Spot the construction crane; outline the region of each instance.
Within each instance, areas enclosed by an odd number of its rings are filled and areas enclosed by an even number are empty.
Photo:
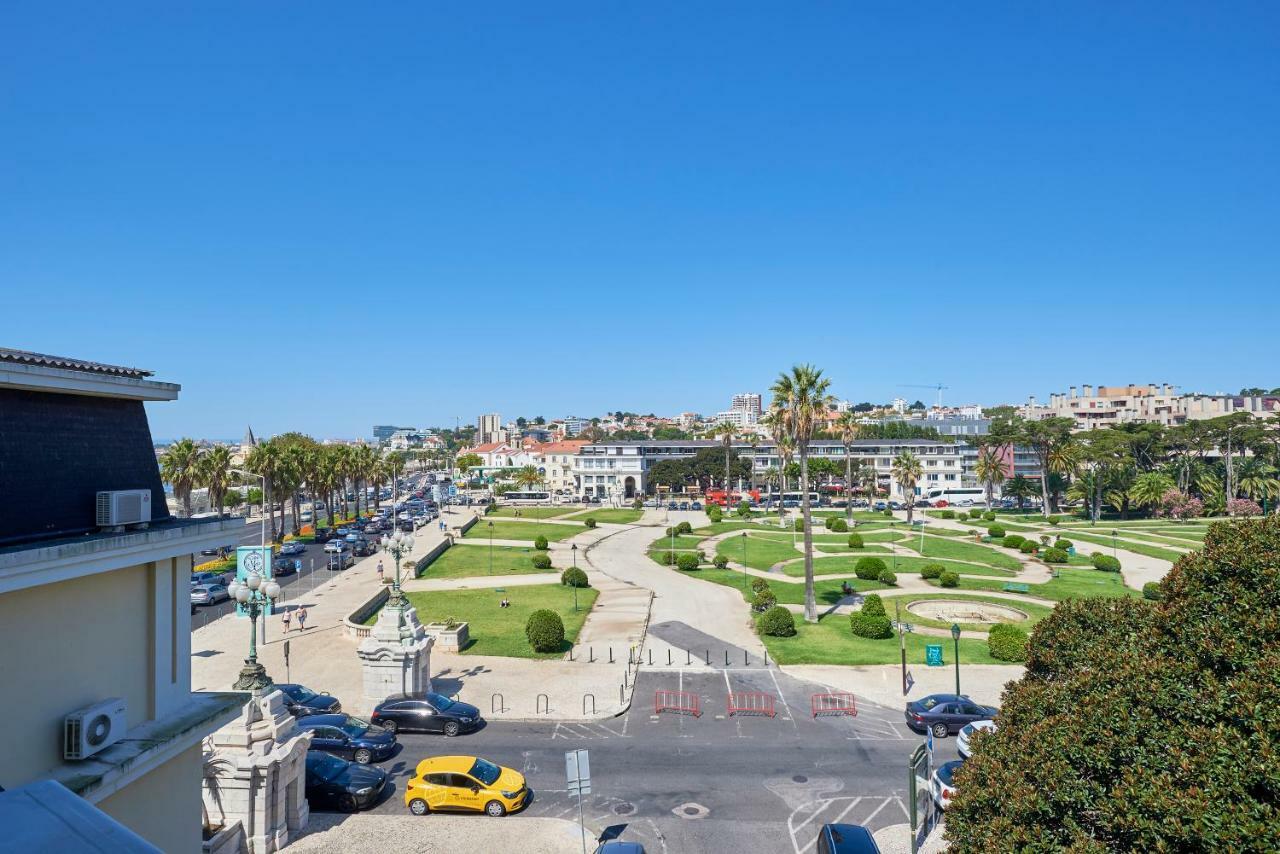
[[[937,408],[942,409],[943,391],[950,388],[946,385],[939,383],[931,385],[911,384],[900,384],[901,387],[920,388],[924,388],[936,390],[937,394]]]

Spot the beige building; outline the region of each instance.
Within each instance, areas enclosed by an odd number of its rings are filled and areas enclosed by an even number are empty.
[[[190,576],[193,552],[226,543],[243,524],[241,520],[178,520],[169,515],[142,403],[176,399],[179,386],[149,380],[149,372],[0,349],[0,464],[8,496],[23,496],[0,513],[0,681],[8,698],[0,785],[8,791],[40,780],[56,780],[164,852],[200,851],[202,739],[237,715],[247,698],[241,693],[193,693],[190,689]],[[122,491],[114,519],[99,519],[100,492]],[[93,708],[77,728],[67,726],[68,715]],[[130,524],[145,514],[152,517],[148,524]],[[68,758],[68,749],[85,757]]]
[[[1086,384],[1081,387],[1079,395],[1075,386],[1070,387],[1068,392],[1051,394],[1048,405],[1038,405],[1033,397],[1020,410],[1025,418],[1069,417],[1075,422],[1075,429],[1082,430],[1121,423],[1158,423],[1167,426],[1176,426],[1190,421],[1210,419],[1239,412],[1247,412],[1258,417],[1280,414],[1280,396],[1269,395],[1259,396],[1191,394],[1179,394],[1171,384],[1112,386],[1094,386]]]

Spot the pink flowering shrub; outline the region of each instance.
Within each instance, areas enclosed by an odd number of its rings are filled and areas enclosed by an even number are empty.
[[[1177,489],[1171,489],[1162,495],[1157,511],[1157,515],[1180,520],[1185,520],[1202,515],[1204,510],[1203,502],[1197,498],[1189,496]]]
[[[1244,517],[1262,515],[1262,509],[1257,503],[1250,499],[1246,498],[1234,498],[1227,501],[1226,506],[1227,513],[1233,517]]]

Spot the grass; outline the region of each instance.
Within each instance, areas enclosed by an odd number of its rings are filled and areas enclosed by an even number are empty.
[[[698,548],[698,544],[705,538],[689,535],[678,535],[673,538],[664,536],[654,540],[650,545],[650,549],[655,551],[673,548],[676,550],[693,550]]]
[[[1125,530],[1120,530],[1119,537],[1162,545],[1170,545],[1186,549],[1193,549],[1202,544],[1202,540],[1195,540],[1171,537],[1159,534]]]
[[[1122,597],[1141,597],[1140,593],[1125,586],[1118,573],[1107,573],[1091,569],[1077,569],[1069,567],[1059,567],[1061,577],[1042,584],[1029,584],[1027,595],[1056,602],[1071,598]],[[1004,582],[994,579],[962,578],[957,589],[964,590],[1002,590]],[[936,581],[930,580],[930,584],[936,585]]]
[[[492,535],[494,539],[525,540],[532,542],[540,535],[551,541],[563,540],[588,529],[584,525],[551,524],[500,519],[492,521]],[[470,528],[463,537],[467,539],[488,539],[490,535],[489,520],[483,518]]]
[[[1158,529],[1161,536],[1168,539],[1191,541],[1202,545],[1208,530],[1207,528],[1193,529],[1180,529],[1162,528]]]
[[[1141,544],[1134,542],[1123,542],[1116,540],[1116,547],[1131,552],[1171,562],[1175,562],[1181,558],[1184,553],[1161,548],[1156,546]],[[1111,548],[1113,544],[1110,537],[1096,536],[1073,530],[1067,537],[1073,541],[1090,543],[1105,548]]]
[[[902,545],[930,557],[942,558],[986,564],[997,568],[1018,571],[1022,568],[1022,563],[1010,555],[999,552],[994,549],[975,543],[954,541],[925,535],[923,550],[921,552],[921,537],[917,536],[903,540]]]
[[[735,537],[720,542],[717,546],[716,554],[723,555],[730,560],[757,569],[767,570],[777,563],[800,556],[800,552],[792,547],[790,542],[781,542],[767,539],[750,537]]]
[[[783,531],[789,532],[789,528],[780,528],[776,525],[764,525],[740,521],[724,521],[717,523],[712,523],[706,526],[694,529],[695,533],[705,536],[711,536],[728,532],[741,530],[766,531],[778,532]]]
[[[487,545],[456,545],[446,550],[442,555],[424,568],[419,577],[434,579],[485,576],[490,574],[490,551]],[[539,570],[532,566],[531,559],[534,554],[546,554],[535,549],[494,545],[493,550],[493,575],[504,575],[560,572],[558,568]]]
[[[583,520],[589,517],[600,523],[623,524],[629,524],[639,521],[643,515],[643,511],[624,508],[604,508],[602,509],[583,511],[568,518],[573,521]]]
[[[734,588],[743,594],[744,601],[749,601],[753,595],[750,586],[755,577],[735,570],[705,567],[693,572],[686,573],[689,577]],[[782,581],[771,581],[770,586],[780,604],[804,604],[804,584]],[[842,581],[815,580],[815,598],[820,606],[834,604],[843,598]],[[883,590],[886,586],[877,582],[858,579],[847,579],[850,586],[860,592]]]
[[[562,516],[580,511],[581,507],[571,506],[553,506],[549,507],[527,506],[502,506],[487,515],[491,518],[511,518],[544,519]]]
[[[865,545],[861,548],[851,548],[846,545],[842,546],[838,545],[822,545],[820,544],[815,547],[816,552],[831,554],[854,554],[867,553],[884,555],[890,553],[890,549],[886,546],[874,545]],[[821,555],[815,553],[815,557],[820,557]]]
[[[864,542],[888,542],[902,539],[905,535],[902,531],[887,530],[869,530],[861,528],[857,531],[841,534],[814,534],[812,538],[815,544],[847,544],[849,533],[858,533],[862,538]],[[750,536],[790,543],[792,535],[788,532],[772,532],[752,533]],[[802,533],[796,532],[796,539],[797,546],[802,542]]]
[[[895,602],[902,602],[902,615],[905,622],[936,628],[950,629],[951,623],[940,620],[926,618],[907,610],[907,605],[912,602],[925,601],[970,601],[1014,608],[1027,614],[1027,619],[1012,623],[1028,629],[1052,613],[1053,607],[1046,605],[1039,605],[993,597],[946,593],[937,593],[921,594],[913,593],[885,599],[885,605],[888,613],[893,616]],[[991,625],[986,623],[963,623],[959,623],[962,630],[973,631],[986,631]]]
[[[579,612],[573,610],[574,596],[573,589],[559,584],[518,586],[502,593],[491,589],[415,592],[406,594],[424,623],[451,618],[469,623],[470,640],[462,654],[504,656],[521,658],[548,659],[560,658],[572,646],[598,594],[594,588],[578,589]],[[565,626],[565,641],[561,650],[551,653],[535,653],[525,637],[525,625],[532,611],[544,608],[560,614]],[[500,602],[504,597],[510,601],[510,608],[500,608]]]
[[[896,561],[897,572],[907,572],[918,573],[926,564],[937,563],[948,569],[962,574],[985,575],[1008,577],[1008,573],[995,568],[926,557],[907,557],[899,556]],[[854,568],[861,555],[855,550],[843,555],[815,559],[814,566],[815,574],[827,575],[854,572]],[[803,562],[792,564],[786,564],[783,568],[784,574],[795,577],[803,577]],[[893,569],[895,565],[892,555],[888,557],[880,556],[888,568]]]
[[[899,641],[897,637],[881,640],[871,640],[852,635],[847,616],[832,614],[813,624],[806,623],[797,615],[796,623],[797,634],[791,638],[761,637],[772,658],[779,664],[823,664],[852,665],[895,664],[900,662]],[[953,642],[948,639],[911,634],[904,635],[909,664],[924,666],[926,644],[942,644],[945,664],[953,665]],[[961,639],[959,643],[961,664],[1008,664],[990,657],[985,640]]]

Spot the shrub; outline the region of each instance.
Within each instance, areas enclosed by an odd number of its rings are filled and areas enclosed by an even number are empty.
[[[769,587],[767,580],[758,576],[753,576],[751,583],[751,588],[754,594],[769,589]]]
[[[892,510],[887,508],[881,512],[886,517],[892,517]]]
[[[699,560],[696,554],[686,552],[678,555],[676,564],[677,568],[683,571],[692,571],[698,569],[699,565]]]
[[[1008,534],[1001,541],[1003,546],[1012,549],[1019,549],[1026,540],[1023,536],[1016,534]]]
[[[546,609],[539,609],[530,614],[526,624],[525,633],[530,644],[535,651],[544,653],[558,651],[563,645],[565,639],[564,626],[560,616],[553,611]]]
[[[862,536],[857,533],[850,533],[847,540],[847,545],[851,548],[864,548],[864,542]]]
[[[1028,633],[1019,626],[1001,623],[991,626],[988,635],[988,647],[989,653],[992,657],[1002,661],[1017,662],[1024,662],[1027,657]]]
[[[982,514],[982,520],[990,522],[994,522],[997,518],[995,513],[991,511],[988,511]]]
[[[878,580],[882,583],[889,586],[896,586],[896,575],[891,570],[887,568],[880,573]]]
[[[959,575],[955,572],[948,570],[944,570],[939,577],[939,582],[942,587],[953,588],[958,587],[959,581]]]
[[[681,521],[676,527],[676,534],[679,535],[688,534],[692,532],[692,527],[689,521]]]
[[[881,598],[874,593],[866,597],[860,610],[850,615],[850,627],[853,634],[857,636],[872,639],[884,639],[892,636],[892,625],[886,614]]]
[[[1023,554],[1035,554],[1038,550],[1040,546],[1036,543],[1028,540],[1028,541],[1023,542],[1019,549]]]
[[[582,569],[574,567],[570,567],[561,574],[561,581],[562,585],[581,588],[590,587],[586,573]]]
[[[1057,516],[1049,516],[1048,523],[1052,526],[1057,526],[1061,523],[1061,518]]]
[[[1044,547],[1048,547],[1051,539],[1050,535],[1045,534],[1039,536],[1040,543]]]
[[[848,531],[848,523],[842,518],[838,517],[834,517],[829,526],[830,530],[836,533],[844,533]]]
[[[930,563],[923,566],[921,570],[921,576],[925,579],[934,579],[939,578],[945,569],[941,564],[935,563]]]
[[[798,518],[794,520],[793,529],[797,532],[803,532],[804,528],[804,523],[803,518]]]
[[[767,585],[764,588],[756,592],[752,600],[751,605],[752,609],[757,612],[763,612],[771,608],[777,604],[776,596]]]
[[[990,525],[987,531],[988,536],[994,539],[1003,539],[1006,535],[1006,531],[1001,525]]]
[[[1121,572],[1121,562],[1113,556],[1095,552],[1091,557],[1091,562],[1094,568],[1101,571],[1110,572]]]
[[[718,505],[711,505],[706,511],[710,521],[713,523],[718,523],[723,521],[723,514]]]
[[[548,550],[549,546],[548,542],[545,536],[539,535],[534,542],[534,549],[544,551]]]
[[[1162,592],[1159,582],[1152,581],[1144,584],[1142,590],[1143,598],[1152,601],[1160,601],[1162,598]]]
[[[749,517],[751,513],[751,508],[749,502],[742,500],[737,507],[737,514],[741,517]]]
[[[1054,542],[1054,547],[1064,550],[1074,548],[1074,542],[1064,538],[1060,537]]]
[[[588,517],[584,520],[584,524],[587,528],[591,529],[596,527],[596,520],[592,517]],[[681,524],[687,524],[686,522]]]
[[[670,565],[674,564],[675,560],[674,552],[668,550],[664,550],[659,553],[659,562],[665,565]]]
[[[673,536],[676,532],[674,527],[667,527],[664,531],[664,536],[669,538]]]
[[[642,510],[644,505],[642,498],[636,497],[632,503],[632,510]]]
[[[1043,561],[1047,563],[1064,564],[1068,562],[1069,557],[1067,552],[1063,549],[1055,547],[1050,547],[1044,550],[1041,556]]]
[[[790,611],[784,607],[775,605],[768,610],[760,617],[759,628],[762,633],[772,636],[781,637],[790,637],[796,634],[794,618]]]
[[[715,568],[722,569],[726,568],[729,560],[723,555],[717,555],[713,560],[713,564]]]
[[[886,570],[886,564],[881,558],[868,556],[859,559],[855,565],[855,575],[859,578],[865,580],[878,580],[880,574]]]
[[[531,559],[532,566],[537,569],[548,569],[552,566],[552,562],[550,556],[545,554],[534,554]]]
[[[956,515],[955,510],[944,509],[940,511],[939,517],[943,519],[954,519]]]

